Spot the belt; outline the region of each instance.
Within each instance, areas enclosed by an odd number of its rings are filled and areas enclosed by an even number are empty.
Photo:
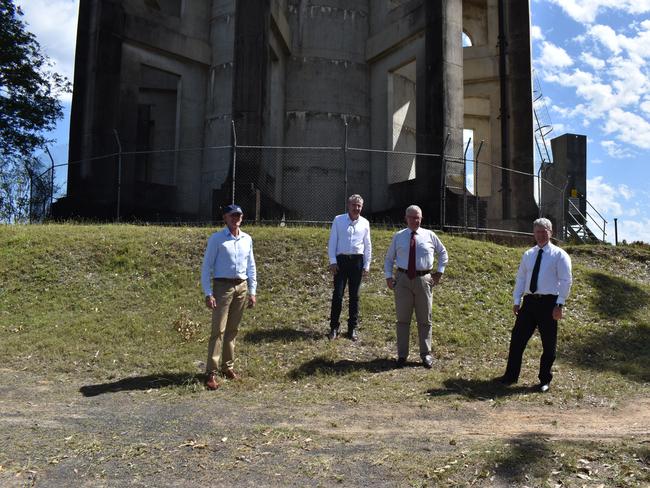
[[[363,257],[363,254],[339,254],[335,257],[339,258],[346,259],[354,259]]]
[[[416,276],[423,276],[431,273],[431,270],[420,270],[416,271]],[[406,269],[400,268],[398,266],[397,270],[398,272],[402,272],[403,273],[408,274],[408,272]]]
[[[218,278],[214,278],[215,281],[219,281],[224,282],[239,284],[245,281],[246,281],[246,279],[236,278],[224,278],[220,277]]]
[[[528,294],[524,295],[524,298],[539,299],[544,299],[557,298],[558,295],[550,294]]]

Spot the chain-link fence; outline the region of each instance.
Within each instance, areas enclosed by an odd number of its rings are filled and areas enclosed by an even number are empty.
[[[50,216],[77,216],[106,221],[130,221],[168,223],[206,223],[220,220],[221,206],[235,201],[246,209],[247,219],[263,222],[329,223],[335,214],[344,213],[347,195],[359,192],[365,199],[365,214],[373,222],[402,225],[404,207],[415,202],[425,210],[424,220],[438,228],[474,232],[515,232],[519,230],[512,222],[500,218],[503,202],[500,185],[505,178],[529,191],[533,210],[537,215],[552,216],[557,229],[564,229],[567,208],[566,188],[558,188],[537,174],[515,170],[489,161],[490,147],[486,142],[445,143],[442,154],[426,154],[404,151],[389,151],[349,146],[346,137],[342,144],[329,146],[260,146],[231,144],[226,146],[181,147],[175,142],[157,149],[141,144],[134,150],[125,150],[119,135],[114,133],[114,152],[60,164],[50,156],[49,167],[39,174],[31,174],[30,218],[33,223]],[[78,190],[83,197],[64,198],[59,188],[61,180]],[[537,196],[540,205],[533,201],[533,193],[543,193]]]

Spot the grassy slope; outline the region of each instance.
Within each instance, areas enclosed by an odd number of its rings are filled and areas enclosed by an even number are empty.
[[[390,372],[395,349],[394,306],[381,270],[392,231],[374,230],[374,258],[370,280],[362,285],[362,340],[355,345],[344,339],[331,344],[322,338],[328,327],[330,279],[326,271],[327,229],[303,228],[248,227],[255,240],[259,284],[258,307],[245,313],[238,348],[238,367],[246,379],[228,388],[252,388],[271,383],[288,390],[298,382],[304,391],[297,399],[311,400],[390,401],[422,398],[422,392],[445,398],[495,396],[493,386],[486,380],[503,372],[512,322],[510,293],[522,249],[442,235],[451,257],[443,285],[434,291],[434,350],[437,360],[431,373],[416,367],[397,377]],[[204,307],[199,282],[199,269],[205,242],[212,229],[115,226],[0,226],[0,360],[5,368],[43,370],[107,381],[133,376],[182,374],[193,387],[205,356],[210,314]],[[571,247],[575,282],[560,333],[555,389],[557,401],[610,402],[647,387],[650,376],[649,250],[645,248]],[[522,383],[535,384],[540,341],[534,337],[526,353]],[[414,326],[410,359],[418,360]],[[180,323],[188,330],[186,341],[176,329]],[[516,391],[514,397],[525,400],[526,395]],[[511,398],[505,390],[495,395]]]

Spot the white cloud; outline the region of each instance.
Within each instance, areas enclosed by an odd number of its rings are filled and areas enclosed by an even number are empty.
[[[593,23],[598,15],[608,10],[620,11],[631,15],[647,13],[650,12],[650,0],[547,0],[562,8],[569,16],[578,22],[585,23]]]
[[[531,30],[530,32],[532,41],[544,40],[545,38],[540,27],[536,25],[531,25]]]
[[[600,142],[600,144],[606,151],[609,156],[615,159],[624,159],[633,156],[631,152],[614,141],[612,140],[605,140]]]
[[[606,65],[605,61],[601,59],[597,58],[590,53],[586,52],[581,54],[581,60],[593,68],[597,70],[603,69]]]
[[[644,218],[640,220],[619,220],[618,225],[618,229],[619,243],[623,240],[629,243],[637,241],[642,241],[646,243],[650,243],[650,218]],[[612,223],[612,229],[609,234],[614,234],[613,227],[613,221]]]
[[[48,55],[54,63],[54,70],[72,81],[73,77],[75,49],[79,0],[17,0],[16,4],[20,6],[24,13],[23,19],[27,24],[27,30],[33,33],[41,46],[43,52]]]
[[[650,122],[635,113],[625,111],[619,108],[613,108],[609,113],[604,125],[603,129],[606,134],[614,134],[620,140],[629,144],[634,145],[643,149],[650,149]]]
[[[541,67],[548,70],[553,70],[559,68],[565,68],[573,65],[573,60],[564,49],[552,43],[543,40],[541,47],[541,56],[538,61]]]
[[[615,217],[619,217],[625,213],[623,204],[620,200],[628,201],[633,198],[634,192],[628,186],[624,185],[613,186],[603,181],[604,179],[601,175],[587,180],[587,199],[600,213],[613,215]]]

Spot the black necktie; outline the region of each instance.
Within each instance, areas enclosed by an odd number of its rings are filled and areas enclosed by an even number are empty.
[[[531,293],[535,293],[537,289],[537,285],[538,277],[539,272],[543,249],[539,249],[537,257],[534,266],[533,270],[529,289]]]

